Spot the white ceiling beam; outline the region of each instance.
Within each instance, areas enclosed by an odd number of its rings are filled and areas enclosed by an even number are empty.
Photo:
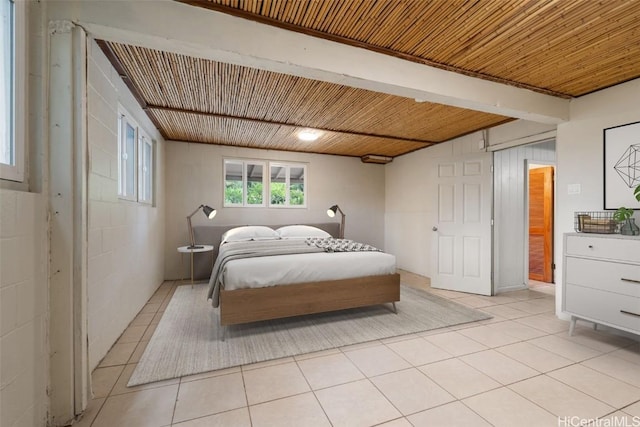
[[[569,99],[563,99],[521,88],[468,76],[404,60],[364,49],[313,37],[221,13],[172,1],[48,1],[49,18],[70,20],[86,29],[93,37],[176,53],[278,72],[411,98],[549,124],[557,124],[569,120]]]

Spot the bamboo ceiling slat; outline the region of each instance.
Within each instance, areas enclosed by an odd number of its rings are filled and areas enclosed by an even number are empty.
[[[562,50],[554,55],[557,56],[560,52],[563,58],[567,56],[566,52],[571,52],[570,45],[575,45],[576,39],[566,36],[582,33],[582,36],[577,38],[581,41],[581,45],[589,47],[592,41],[584,37],[589,37],[589,33],[591,33],[593,38],[598,39],[602,39],[598,34],[589,32],[579,31],[580,22],[570,23],[571,29],[548,26],[546,28],[532,29],[531,34],[536,30],[538,38],[546,39],[546,43],[538,43],[528,48],[527,52],[529,55],[540,54],[547,56],[551,54],[550,48],[552,48],[559,43],[564,43],[568,45],[566,49],[560,49]],[[505,56],[509,49],[505,49],[501,52],[494,48],[490,48],[499,53],[490,60],[486,57],[482,57],[476,53],[473,57],[470,56],[465,59],[471,63],[481,61],[485,64],[485,67],[489,67],[495,63],[499,63],[505,59]],[[493,43],[504,47],[508,40],[503,39],[510,36],[507,34],[502,38],[496,38]],[[582,26],[587,26],[583,22]],[[511,44],[515,43],[512,39]]]
[[[259,120],[345,132],[374,134],[385,137],[434,142],[439,142],[504,122],[507,117],[430,103],[417,103],[411,99],[256,69],[195,58],[127,45],[108,42],[111,48],[130,77],[137,85],[146,103],[153,106]]]
[[[301,1],[297,0],[232,2],[227,0],[179,0],[184,2],[246,17],[245,13],[257,20],[264,18],[272,25],[285,24],[291,29],[354,44],[460,72],[564,96],[579,96],[640,76],[640,42],[640,0],[591,0],[479,0],[471,2],[463,0],[323,0]]]
[[[169,112],[152,108],[147,111],[166,131],[167,138],[175,140],[237,146],[265,149],[332,154],[360,157],[372,153],[394,157],[401,154],[428,146],[428,144],[400,141],[393,139],[326,132],[321,139],[311,142],[304,142],[299,140],[296,135],[302,128],[294,126],[285,126],[234,119],[229,119],[196,114]],[[209,137],[215,135],[214,140]]]

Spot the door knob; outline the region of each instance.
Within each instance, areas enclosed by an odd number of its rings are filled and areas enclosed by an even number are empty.
[[[437,226],[433,226],[432,229],[432,231],[438,231],[438,230]]]

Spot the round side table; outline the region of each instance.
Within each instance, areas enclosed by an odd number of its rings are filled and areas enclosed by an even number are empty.
[[[213,251],[214,246],[210,245],[197,245],[192,248],[189,246],[182,246],[177,248],[177,251],[182,254],[186,253],[190,253],[190,264],[191,284],[193,288],[194,281],[193,272],[194,274],[193,267],[193,254],[196,253]],[[183,268],[180,269],[183,271]],[[182,261],[181,264],[182,266]]]

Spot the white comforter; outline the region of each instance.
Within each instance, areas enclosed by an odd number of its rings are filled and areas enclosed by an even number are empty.
[[[335,280],[376,275],[393,274],[396,270],[396,261],[395,256],[381,252],[323,252],[315,253],[284,255],[239,259],[228,262],[223,272],[221,281],[225,290],[252,288],[329,280]]]
[[[212,306],[218,307],[220,290],[265,287],[276,285],[284,285],[351,278],[395,273],[395,256],[378,251],[376,248],[349,241],[330,239],[332,242],[319,241],[317,246],[310,238],[308,242],[297,239],[281,239],[283,240],[241,241],[222,243],[209,283],[208,298],[212,300]],[[347,252],[325,252],[329,250],[347,250]]]

